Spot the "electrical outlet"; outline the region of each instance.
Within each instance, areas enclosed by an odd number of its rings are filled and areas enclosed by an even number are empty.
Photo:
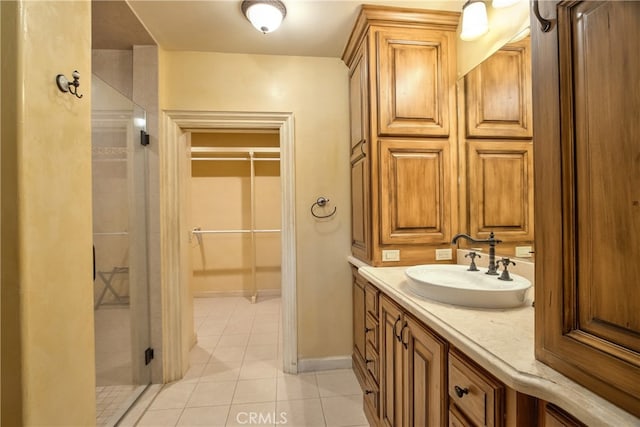
[[[390,261],[400,261],[400,251],[398,250],[383,250],[382,253],[382,260],[383,262]]]
[[[515,249],[515,256],[521,258],[530,258],[531,256],[532,247],[530,246],[516,246]]]
[[[450,249],[436,249],[435,252],[435,259],[439,261],[442,260],[452,260],[452,249],[448,248]]]

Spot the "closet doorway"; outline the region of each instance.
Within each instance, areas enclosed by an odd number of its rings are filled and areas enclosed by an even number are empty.
[[[280,296],[281,280],[281,198],[279,134],[277,130],[209,130],[205,132],[191,132],[191,204],[190,215],[192,224],[191,253],[192,276],[190,286],[194,297],[217,297],[240,296],[249,298],[253,304],[259,298]]]
[[[194,236],[182,209],[185,192],[190,191],[187,178],[191,178],[190,163],[190,145],[191,133],[214,129],[239,130],[250,132],[257,129],[278,131],[280,145],[281,221],[281,249],[282,358],[283,372],[297,374],[297,327],[295,205],[294,120],[292,113],[244,112],[166,111],[161,114],[165,138],[161,139],[160,160],[165,178],[161,183],[161,208],[164,212],[163,233],[165,237],[161,246],[164,273],[163,288],[163,323],[167,325],[165,333],[168,350],[182,348],[181,352],[173,351],[164,353],[165,378],[170,380],[181,378],[188,364],[188,351],[186,343],[193,343],[191,332],[183,327],[190,322],[184,317],[192,310],[185,297],[190,294],[188,290],[191,267],[189,260],[192,242],[184,241],[185,231]]]

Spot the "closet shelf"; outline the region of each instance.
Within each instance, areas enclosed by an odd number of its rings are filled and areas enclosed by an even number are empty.
[[[280,232],[280,229],[255,229],[253,230],[249,229],[227,230],[202,230],[199,228],[194,228],[192,231],[193,234],[219,234],[242,233],[271,233]]]

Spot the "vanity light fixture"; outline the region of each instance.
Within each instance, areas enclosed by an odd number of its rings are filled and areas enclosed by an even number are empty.
[[[286,8],[283,2],[279,0],[243,0],[241,7],[243,13],[255,28],[265,34],[275,31],[280,25],[286,14]]]
[[[462,12],[462,28],[460,36],[461,39],[467,41],[474,40],[484,34],[488,31],[488,18],[485,3],[481,0],[468,0],[463,7]]]

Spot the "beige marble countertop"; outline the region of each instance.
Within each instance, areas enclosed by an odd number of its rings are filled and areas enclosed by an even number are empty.
[[[530,297],[523,307],[505,310],[486,310],[460,307],[436,302],[415,295],[408,289],[404,272],[407,267],[371,267],[350,257],[349,261],[357,267],[360,274],[401,305],[410,313],[423,322],[509,387],[520,392],[551,402],[562,408],[589,426],[640,426],[640,419],[617,407],[534,358],[534,313]]]

